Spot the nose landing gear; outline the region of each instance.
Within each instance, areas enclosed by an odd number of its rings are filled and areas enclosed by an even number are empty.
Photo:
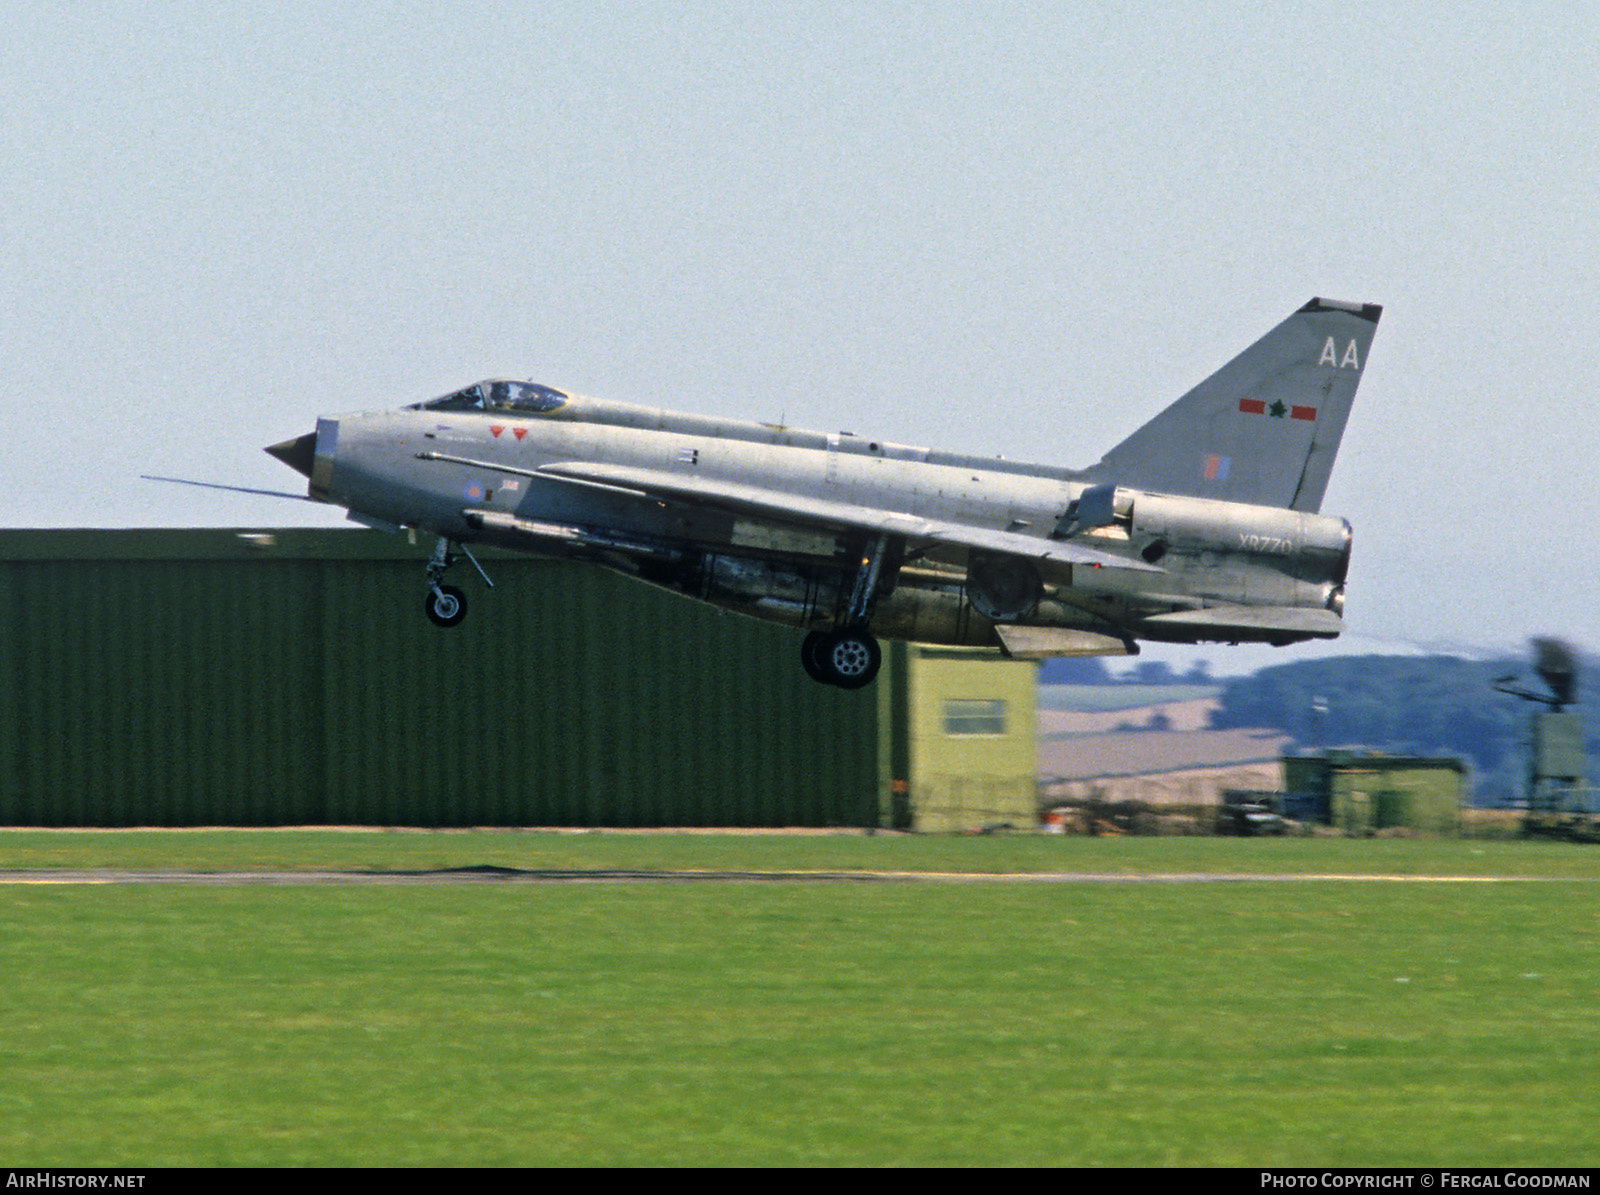
[[[437,585],[431,587],[425,598],[425,611],[429,619],[436,625],[442,627],[452,627],[458,625],[465,617],[467,609],[465,596],[459,588],[452,586]]]
[[[467,605],[464,593],[458,587],[442,584],[444,573],[454,563],[456,556],[450,551],[451,541],[441,536],[426,567],[427,593],[425,597],[424,609],[427,616],[435,625],[446,628],[458,625],[466,617]],[[493,588],[493,583],[469,551],[462,545],[461,550],[477,570],[487,586]]]

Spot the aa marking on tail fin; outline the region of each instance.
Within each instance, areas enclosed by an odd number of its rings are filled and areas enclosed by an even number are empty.
[[[1353,339],[1350,340],[1342,358],[1337,357],[1337,348],[1334,337],[1328,336],[1317,365],[1329,365],[1339,368],[1353,368],[1357,370],[1361,369],[1357,342]]]
[[[1077,474],[1078,480],[1164,494],[1202,497],[1316,513],[1320,506],[1382,309],[1378,306],[1315,298],[1106,453],[1099,463]]]

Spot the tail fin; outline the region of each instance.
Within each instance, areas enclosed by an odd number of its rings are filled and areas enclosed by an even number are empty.
[[[1101,462],[1080,474],[1087,480],[1166,493],[1280,507],[1313,513],[1319,510],[1382,307],[1315,298],[1104,456]]]

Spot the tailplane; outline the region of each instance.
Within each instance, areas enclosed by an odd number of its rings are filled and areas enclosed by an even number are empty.
[[[1318,512],[1382,308],[1377,305],[1314,299],[1105,455],[1101,462],[1080,474],[1084,479],[1142,490]]]

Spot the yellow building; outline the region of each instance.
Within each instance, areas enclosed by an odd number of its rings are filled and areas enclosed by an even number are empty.
[[[893,706],[879,722],[893,737],[882,754],[891,768],[889,791],[895,807],[885,822],[927,832],[963,832],[1003,826],[1032,829],[1037,823],[1036,662],[1006,659],[981,651],[909,645],[907,667],[893,671],[891,684],[883,687],[882,700]],[[892,734],[896,726],[903,726],[904,734]]]

